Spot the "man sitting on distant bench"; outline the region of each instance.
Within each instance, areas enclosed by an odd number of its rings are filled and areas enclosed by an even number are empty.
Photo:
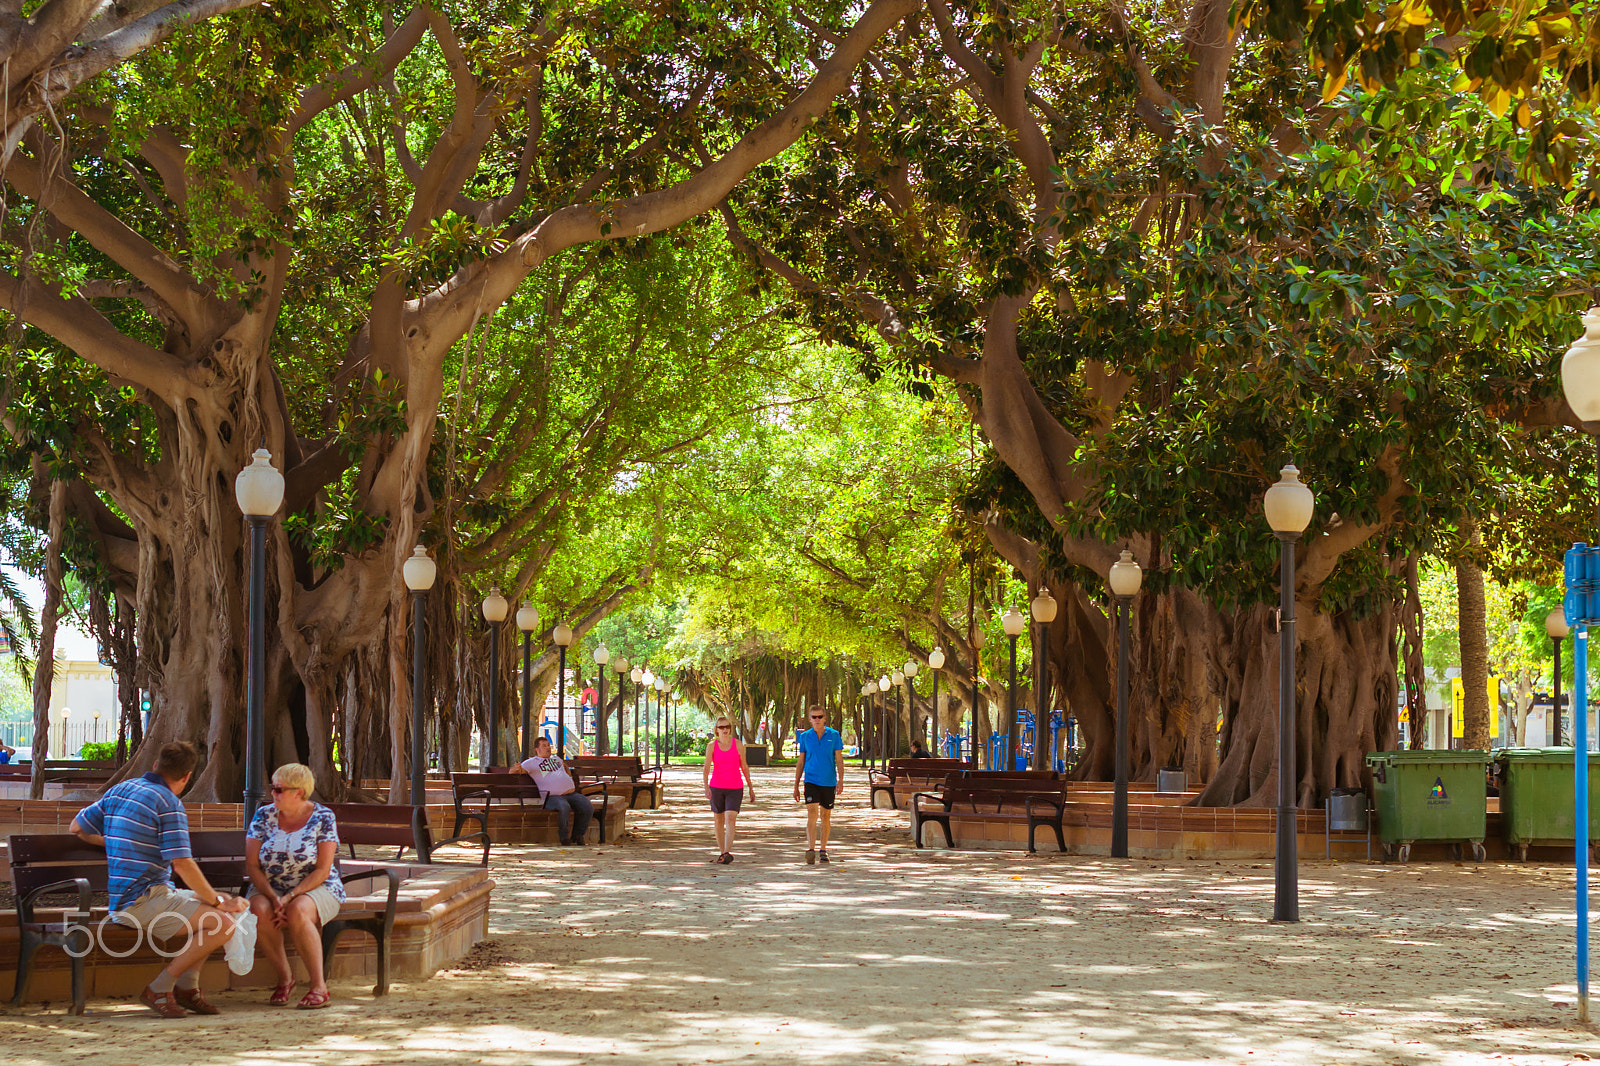
[[[589,797],[578,790],[574,781],[561,760],[553,755],[550,740],[541,735],[535,740],[534,756],[515,767],[513,771],[527,773],[540,789],[545,808],[557,812],[560,842],[564,844],[581,844],[594,815],[593,805]]]

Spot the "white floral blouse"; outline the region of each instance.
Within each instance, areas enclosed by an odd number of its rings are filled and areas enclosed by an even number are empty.
[[[305,825],[290,833],[280,828],[275,803],[258,808],[247,832],[247,838],[261,841],[259,857],[261,867],[275,893],[282,895],[294,890],[316,869],[319,843],[329,840],[335,844],[335,862],[323,885],[340,901],[346,899],[337,858],[338,833],[333,811],[318,803]]]

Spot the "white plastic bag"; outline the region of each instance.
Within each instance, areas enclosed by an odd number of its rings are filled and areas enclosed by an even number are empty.
[[[231,972],[241,976],[250,973],[255,963],[255,945],[257,933],[257,917],[253,911],[246,911],[235,919],[235,930],[233,935],[227,942],[224,949],[226,962]]]

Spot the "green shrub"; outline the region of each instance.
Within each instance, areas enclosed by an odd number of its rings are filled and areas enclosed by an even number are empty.
[[[116,744],[113,740],[105,742],[85,742],[82,746],[78,755],[79,758],[87,761],[100,760],[111,760],[116,758]]]

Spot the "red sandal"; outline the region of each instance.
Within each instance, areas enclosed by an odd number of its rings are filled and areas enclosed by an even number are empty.
[[[296,980],[292,979],[288,982],[275,986],[273,993],[269,1001],[269,1005],[280,1006],[287,1005],[290,997],[297,984]]]
[[[330,1000],[330,995],[326,990],[320,991],[313,990],[307,993],[299,1002],[298,1009],[320,1009],[326,1007]]]

